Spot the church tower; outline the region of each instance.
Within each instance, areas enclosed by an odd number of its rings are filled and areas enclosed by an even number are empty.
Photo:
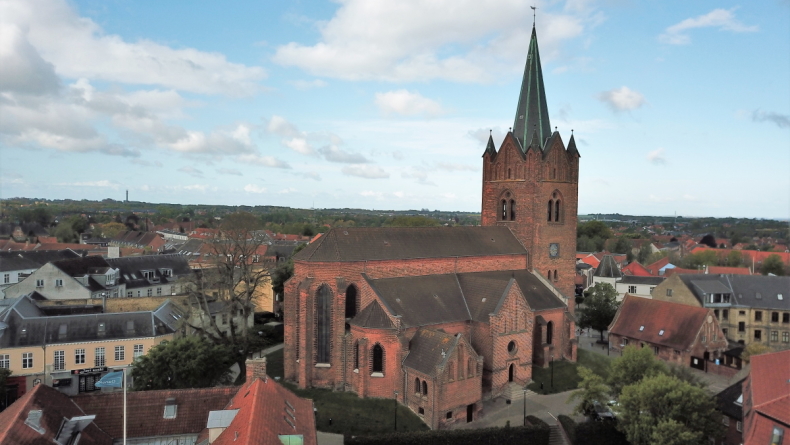
[[[482,226],[508,226],[529,252],[529,268],[537,271],[573,302],[574,290],[578,189],[579,154],[572,134],[566,146],[558,132],[551,129],[539,55],[536,32],[534,24],[513,127],[497,150],[490,136],[483,157]]]

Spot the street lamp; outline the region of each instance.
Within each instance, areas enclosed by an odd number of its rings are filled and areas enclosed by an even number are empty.
[[[523,388],[523,403],[524,409],[523,422],[523,426],[526,426],[527,423],[526,418],[526,388]]]
[[[396,391],[394,391],[395,398],[395,402],[394,421],[394,431],[397,431],[397,414],[398,402],[397,398],[398,396],[398,392]]]
[[[551,360],[550,364],[551,368],[551,386],[553,390],[553,352],[551,355]]]

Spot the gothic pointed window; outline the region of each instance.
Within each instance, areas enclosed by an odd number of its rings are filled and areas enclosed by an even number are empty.
[[[547,221],[551,222],[552,220],[553,202],[553,200],[549,200],[548,203]]]
[[[451,381],[455,379],[454,364],[451,362],[449,362],[448,365],[448,377]]]
[[[358,305],[357,298],[357,289],[355,285],[352,284],[347,287],[345,295],[345,319],[353,318],[356,314]]]
[[[510,199],[510,219],[511,221],[515,221],[516,213],[516,208],[515,200]]]
[[[472,358],[468,358],[467,372],[467,376],[469,377],[473,377],[475,373],[475,367],[476,369],[475,363]]]
[[[558,199],[555,203],[555,207],[554,220],[555,222],[559,222],[560,220],[560,215],[561,201]]]
[[[556,268],[553,272],[553,276],[555,282],[556,281],[558,280],[558,272]]]
[[[554,322],[550,321],[547,323],[546,332],[546,343],[548,344],[552,344],[553,338],[553,323]]]
[[[508,168],[508,179],[511,179],[511,168]]]
[[[421,389],[420,381],[419,378],[415,378],[414,386],[415,390],[414,389],[415,393],[419,394]]]
[[[327,285],[323,285],[317,290],[316,301],[317,337],[316,357],[316,363],[330,363],[330,357],[331,320],[331,291]]]
[[[501,220],[507,220],[507,201],[503,199],[501,202]]]
[[[552,279],[552,272],[553,271],[549,270],[547,272],[547,279],[550,280]]]
[[[425,396],[427,396],[428,392],[428,386],[426,381],[422,381],[422,394]]]
[[[376,344],[373,348],[372,353],[372,372],[377,373],[383,373],[384,365],[384,350],[380,344]]]

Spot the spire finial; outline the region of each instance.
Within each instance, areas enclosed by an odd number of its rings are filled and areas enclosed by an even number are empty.
[[[530,6],[530,7],[533,11],[533,29],[535,26],[535,21],[536,11],[537,7],[535,6]]]
[[[490,131],[490,136],[492,136],[492,129],[488,130]]]
[[[512,129],[514,128],[510,127],[509,128],[509,132],[512,132]]]
[[[575,130],[571,129],[572,135],[573,133],[573,131]]]

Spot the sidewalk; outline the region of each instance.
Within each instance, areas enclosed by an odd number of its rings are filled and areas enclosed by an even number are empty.
[[[473,422],[457,424],[450,428],[455,429],[473,429],[493,427],[504,427],[509,420],[511,426],[519,426],[523,424],[524,412],[526,408],[526,415],[531,415],[537,417],[551,425],[556,424],[555,417],[561,414],[569,415],[579,421],[583,421],[584,417],[573,414],[574,403],[568,404],[567,399],[573,391],[568,391],[560,393],[545,395],[534,394],[525,399],[513,400],[511,404],[507,404],[505,398],[501,397],[483,402],[483,416]]]

